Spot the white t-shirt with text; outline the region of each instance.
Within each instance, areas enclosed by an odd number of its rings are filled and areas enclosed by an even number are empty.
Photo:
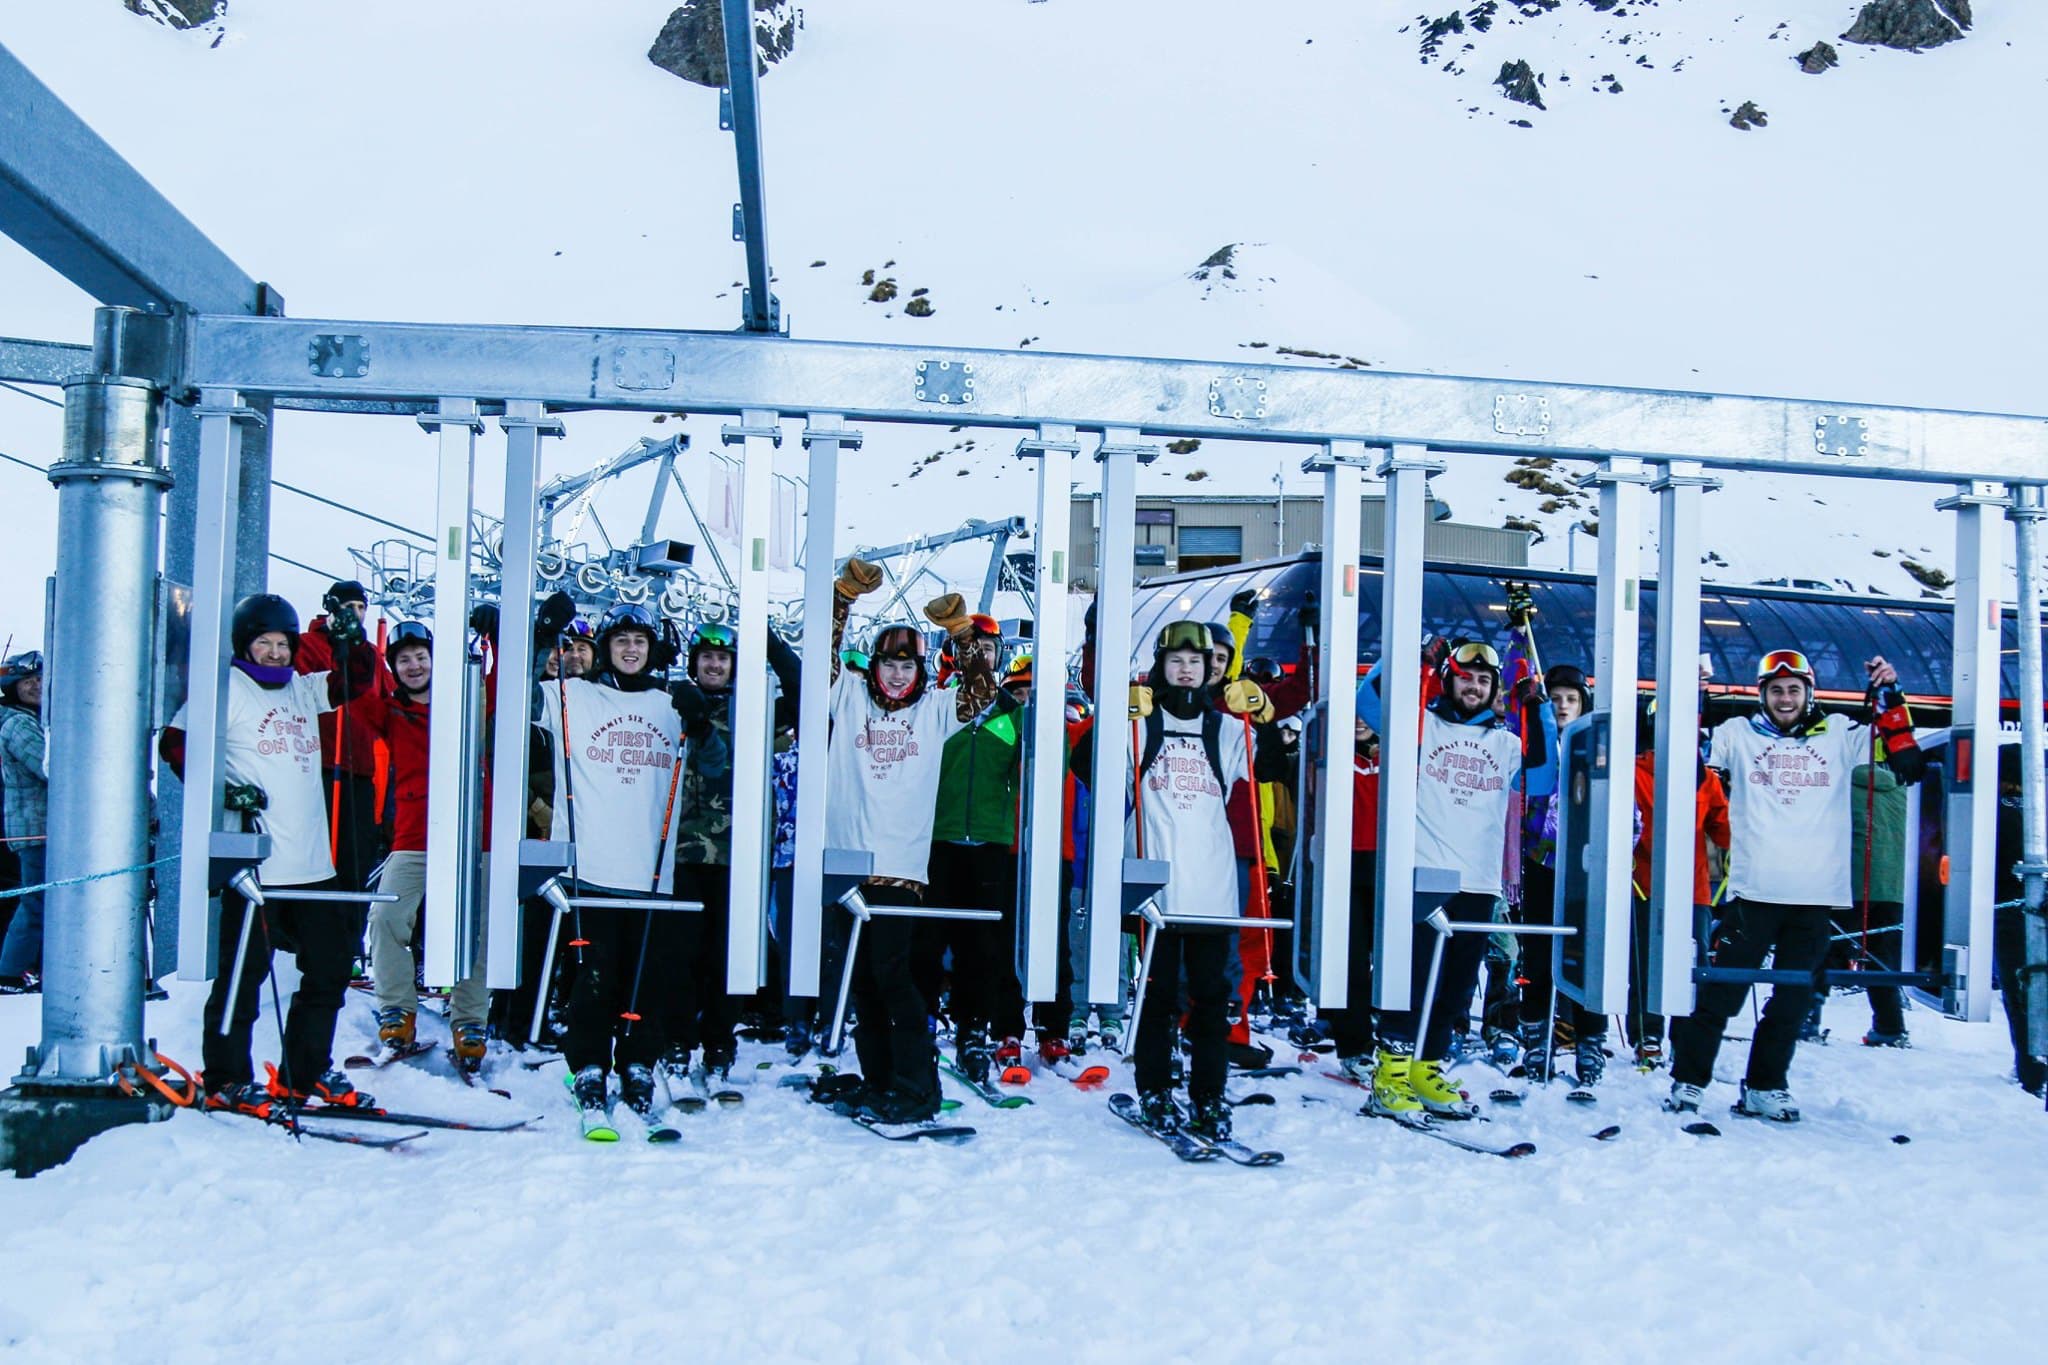
[[[1169,879],[1157,902],[1162,913],[1232,917],[1242,914],[1235,847],[1226,811],[1225,790],[1207,756],[1201,739],[1202,717],[1184,720],[1162,712],[1164,735],[1159,751],[1140,779],[1137,809],[1127,825],[1127,835],[1140,834],[1132,853],[1170,864]],[[1224,773],[1239,773],[1248,769],[1244,728],[1235,716],[1225,717],[1218,733],[1219,758]]]
[[[1509,797],[1522,766],[1521,739],[1503,725],[1457,724],[1429,710],[1423,718],[1417,781],[1417,829],[1415,865],[1457,871],[1462,892],[1500,897]]]
[[[260,819],[271,840],[272,853],[258,868],[259,881],[266,886],[304,886],[334,877],[326,801],[322,788],[319,715],[330,710],[328,672],[295,675],[281,687],[265,688],[236,667],[228,669],[227,722],[224,737],[224,784],[254,785],[263,789],[267,802]],[[181,706],[169,725],[189,732],[186,709]]]
[[[633,693],[573,678],[563,686],[551,681],[542,685],[542,723],[553,741],[556,799],[551,834],[556,842],[568,842],[573,822],[577,881],[638,896],[672,893],[677,812],[668,809],[668,797],[681,737],[680,720],[666,692],[657,687]],[[563,743],[562,693],[566,690],[570,735]],[[565,784],[563,766],[565,757],[571,766]],[[669,816],[666,838],[663,833],[664,812]]]
[[[826,846],[873,853],[872,876],[926,883],[942,752],[946,740],[963,727],[956,714],[957,696],[953,691],[928,686],[911,706],[885,713],[868,694],[865,675],[846,667],[833,684],[830,707],[832,730],[827,752]]]
[[[1731,894],[1748,900],[1793,905],[1844,906],[1851,904],[1851,771],[1870,754],[1870,729],[1834,714],[1819,732],[1799,737],[1761,733],[1749,718],[1728,719],[1713,730],[1708,763],[1729,773]]]

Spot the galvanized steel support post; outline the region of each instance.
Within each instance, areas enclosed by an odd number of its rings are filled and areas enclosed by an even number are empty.
[[[2048,1057],[2048,918],[2044,918],[2044,902],[2048,902],[2048,773],[2044,751],[2044,682],[2041,628],[2044,584],[2040,524],[2048,514],[2041,485],[2015,485],[2010,488],[2012,504],[2008,514],[2014,524],[2018,579],[2017,613],[2023,825],[2021,873],[2024,921],[2023,964],[2005,964],[2022,979],[2003,983],[2007,991],[2023,986],[2028,1054]]]
[[[1657,762],[1648,942],[1637,948],[1647,966],[1643,986],[1645,1013],[1666,1016],[1689,1014],[1693,1006],[1695,835],[1697,792],[1696,765],[1690,761],[1700,725],[1700,509],[1703,493],[1719,487],[1719,481],[1705,476],[1696,462],[1676,461],[1665,464],[1662,477],[1650,486],[1659,498],[1659,565],[1655,657],[1658,702],[1654,741]]]
[[[1394,445],[1378,470],[1386,482],[1380,649],[1381,759],[1373,1005],[1384,1010],[1409,1009],[1412,1000],[1411,953],[1413,944],[1417,798],[1420,747],[1417,723],[1422,700],[1418,656],[1422,627],[1423,549],[1428,478],[1444,469],[1422,445]]]
[[[1944,932],[1948,948],[1961,950],[1951,965],[1956,979],[1944,992],[1944,1010],[1975,1023],[1989,1019],[1992,954],[2000,684],[2002,519],[1992,516],[2009,505],[1994,482],[1973,482],[1936,506],[1956,513],[1956,569],[1952,679],[1953,704],[1945,820],[1949,877],[1945,889]]]
[[[1071,527],[1069,472],[1080,447],[1072,426],[1046,426],[1033,438],[1020,443],[1017,454],[1038,460],[1033,582],[1033,703],[1027,710],[1026,760],[1020,943],[1016,963],[1027,1001],[1052,1001],[1057,997],[1059,927],[1068,910],[1061,896],[1062,815],[1067,761],[1065,738],[1066,669],[1068,626],[1068,563]]]
[[[1091,795],[1095,816],[1090,829],[1088,910],[1087,1001],[1111,1005],[1121,999],[1123,865],[1126,839],[1125,805],[1132,777],[1128,695],[1132,637],[1132,612],[1137,466],[1156,457],[1156,449],[1143,444],[1137,428],[1106,428],[1096,458],[1102,469],[1102,493],[1095,610],[1095,688]]]
[[[163,491],[169,482],[160,437],[161,390],[151,381],[122,374],[122,331],[137,315],[130,309],[101,309],[95,318],[94,372],[66,382],[63,459],[48,471],[58,493],[58,564],[47,712],[50,726],[47,878],[60,884],[47,891],[43,944],[42,1041],[20,1082],[108,1086],[118,1066],[144,1061],[142,1006],[150,803],[149,781],[155,605]]]
[[[861,434],[847,429],[837,413],[811,413],[803,437],[808,459],[805,561],[804,629],[799,725],[800,760],[797,768],[796,841],[789,955],[789,994],[803,999],[818,996],[825,897],[823,871],[827,790],[826,753],[833,669],[831,630],[834,596],[838,464],[841,448],[859,449]]]
[[[1323,516],[1318,653],[1315,664],[1320,683],[1322,748],[1320,773],[1316,788],[1313,941],[1310,971],[1318,1009],[1346,1009],[1350,1001],[1349,960],[1351,924],[1354,781],[1362,491],[1362,476],[1369,452],[1361,442],[1337,441],[1303,464],[1303,469],[1323,472]]]
[[[774,455],[781,442],[780,416],[775,411],[745,410],[739,425],[722,428],[724,443],[743,446],[739,552],[735,566],[738,594],[738,652],[732,689],[731,748],[732,782],[727,989],[734,994],[751,994],[765,984],[769,845],[771,830],[772,708],[765,674],[770,550],[774,509]]]
[[[437,480],[434,558],[434,605],[432,619],[436,657],[430,686],[429,777],[428,818],[438,837],[428,840],[424,906],[430,907],[422,933],[425,945],[424,976],[430,986],[452,988],[459,976],[461,923],[473,893],[480,820],[463,803],[467,738],[472,726],[466,686],[466,643],[468,632],[476,438],[485,428],[473,399],[443,398],[434,413],[418,416],[421,427],[437,436]]]

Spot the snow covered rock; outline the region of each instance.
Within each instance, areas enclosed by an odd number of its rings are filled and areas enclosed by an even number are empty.
[[[1841,36],[1846,42],[1916,51],[1961,39],[1973,22],[1969,0],[1869,0],[1862,7],[1852,28]]]
[[[1494,83],[1502,88],[1507,99],[1535,106],[1538,110],[1545,108],[1540,89],[1540,78],[1525,59],[1503,63]]]
[[[726,84],[726,64],[722,15],[719,0],[685,0],[669,17],[647,55],[653,64],[691,83],[717,88]],[[802,14],[790,0],[754,0],[758,72],[765,75],[769,66],[791,54]]]
[[[1832,45],[1824,41],[1817,41],[1812,47],[1798,55],[1796,59],[1802,70],[1808,74],[1819,74],[1839,64],[1838,52]]]
[[[124,6],[129,12],[153,19],[174,29],[188,29],[202,26],[221,16],[226,10],[226,0],[123,0]]]

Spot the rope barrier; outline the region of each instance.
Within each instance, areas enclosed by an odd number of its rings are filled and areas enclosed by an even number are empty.
[[[0,900],[15,898],[29,894],[121,876],[151,869],[178,861],[181,855],[174,854],[152,861],[123,868],[0,891]]]

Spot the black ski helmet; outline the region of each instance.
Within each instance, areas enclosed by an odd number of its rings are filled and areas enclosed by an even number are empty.
[[[1209,622],[1208,627],[1212,643],[1211,649],[1222,648],[1229,652],[1225,665],[1226,673],[1236,661],[1237,652],[1235,638],[1228,624],[1224,622]]]
[[[368,594],[363,584],[355,580],[337,580],[328,587],[322,598],[323,609],[330,614],[336,611],[340,603],[351,602],[367,606]]]
[[[299,617],[291,604],[277,594],[263,593],[248,596],[238,601],[232,617],[231,640],[234,657],[247,658],[250,647],[256,638],[271,632],[286,634],[292,656],[296,657],[300,640]]]
[[[923,637],[915,626],[898,623],[881,626],[873,636],[868,653],[866,684],[871,699],[885,710],[899,709],[912,703],[925,692],[928,676]],[[913,661],[916,666],[916,677],[910,690],[901,698],[891,698],[881,691],[876,678],[876,665],[890,659]]]
[[[1558,690],[1567,688],[1576,689],[1581,695],[1581,714],[1590,714],[1594,708],[1595,694],[1582,669],[1571,664],[1555,664],[1545,671],[1543,679],[1546,692],[1554,695]]]

